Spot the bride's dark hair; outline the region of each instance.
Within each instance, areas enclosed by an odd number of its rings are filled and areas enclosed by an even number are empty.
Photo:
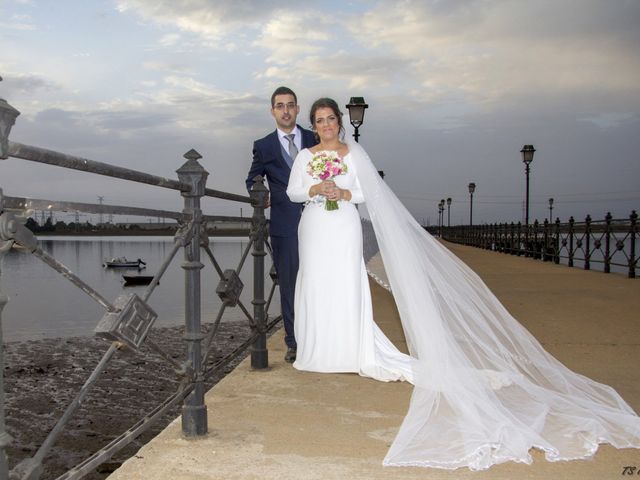
[[[319,140],[317,133],[315,130],[315,114],[318,109],[323,108],[330,108],[337,117],[339,126],[340,138],[343,139],[345,134],[342,119],[342,113],[340,110],[336,101],[332,99],[327,97],[323,97],[316,100],[312,105],[310,111],[310,120],[312,128],[314,131],[317,140]]]

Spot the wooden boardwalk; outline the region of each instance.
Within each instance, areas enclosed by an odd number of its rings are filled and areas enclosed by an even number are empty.
[[[109,480],[272,479],[545,479],[620,479],[625,466],[640,468],[640,449],[617,450],[605,444],[591,460],[549,463],[540,452],[533,452],[533,465],[503,464],[482,472],[472,472],[466,469],[452,471],[418,468],[382,468],[381,462],[406,412],[412,387],[405,383],[382,383],[350,374],[316,374],[297,371],[283,361],[282,335],[278,333],[269,340],[270,367],[269,371],[251,371],[247,359],[207,394],[209,433],[205,438],[187,440],[182,437],[179,418],[110,476]],[[451,244],[446,245],[479,274],[515,317],[533,333],[549,351],[571,369],[614,387],[637,412],[640,408],[640,280],[631,280],[622,275],[588,271]],[[375,319],[390,338],[402,349],[404,340],[393,300],[389,293],[372,282]]]

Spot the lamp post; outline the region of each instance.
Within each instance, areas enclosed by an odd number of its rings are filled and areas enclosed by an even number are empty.
[[[369,107],[365,102],[363,97],[351,97],[349,102],[346,106],[349,112],[350,122],[355,130],[353,136],[356,142],[358,142],[359,135],[358,128],[363,124],[365,109]]]
[[[441,200],[438,205],[439,211],[439,225],[440,223],[439,232],[441,238],[442,236],[443,221],[444,203],[444,199],[441,199]]]
[[[447,205],[448,219],[448,225],[446,226],[450,227],[450,206],[452,202],[452,200],[449,196],[446,201]]]
[[[526,181],[526,192],[525,221],[525,225],[529,225],[529,185],[530,163],[532,162],[535,150],[533,145],[524,145],[521,151],[522,156],[522,160],[525,165]]]
[[[551,224],[553,221],[553,213],[552,215],[554,199],[553,198],[549,198],[548,200],[549,204],[549,209],[550,213],[549,218],[549,223]]]
[[[470,196],[470,216],[469,225],[472,226],[473,224],[473,195],[475,191],[476,185],[476,184],[472,182],[468,184],[468,188]]]

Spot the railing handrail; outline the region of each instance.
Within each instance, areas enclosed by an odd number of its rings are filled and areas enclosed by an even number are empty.
[[[604,265],[604,273],[611,273],[611,266],[628,267],[628,278],[635,278],[638,265],[638,256],[636,258],[637,214],[634,209],[627,218],[613,219],[610,213],[606,214],[604,220],[594,220],[588,214],[583,222],[577,221],[572,217],[564,224],[558,218],[552,223],[546,219],[541,223],[536,220],[528,225],[518,222],[514,229],[514,222],[486,224],[470,226],[466,225],[447,227],[426,227],[433,234],[438,233],[445,240],[502,252],[560,263],[560,259],[568,259],[568,266],[573,267],[575,261],[583,262],[583,269],[590,270],[592,263]]]
[[[143,216],[147,216],[173,219],[187,221],[191,218],[188,213],[182,212],[116,205],[61,201],[23,197],[2,196],[2,204],[5,210],[12,211],[23,211],[33,209],[57,211],[70,211],[97,214],[109,214]],[[251,222],[251,217],[246,217],[215,215],[203,215],[202,220],[209,222]]]
[[[159,187],[181,191],[189,191],[191,187],[179,181],[135,170],[64,153],[11,141],[9,141],[7,154],[10,157],[96,174]],[[251,197],[207,188],[203,191],[205,196],[246,203],[251,203]]]

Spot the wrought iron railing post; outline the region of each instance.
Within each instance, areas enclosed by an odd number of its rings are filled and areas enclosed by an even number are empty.
[[[195,387],[191,394],[185,399],[182,410],[182,431],[187,437],[207,434],[207,410],[204,400],[205,388],[201,360],[202,341],[205,336],[201,331],[201,285],[200,270],[204,267],[200,260],[200,239],[202,224],[201,198],[204,197],[208,173],[197,160],[202,158],[199,153],[192,149],[183,156],[188,160],[176,171],[180,181],[191,186],[190,190],[180,192],[184,199],[184,207],[183,212],[190,217],[193,224],[190,230],[191,234],[184,246],[184,260],[182,267],[185,272],[185,332],[184,336],[187,346],[187,357],[188,367],[192,373]]]
[[[253,248],[252,253],[254,260],[254,297],[252,301],[254,308],[254,321],[258,336],[252,345],[251,354],[251,366],[255,369],[264,369],[268,367],[268,352],[266,344],[266,319],[264,291],[264,276],[266,228],[266,220],[264,211],[268,193],[261,176],[256,176],[250,194],[253,206],[252,229]]]
[[[630,244],[629,267],[628,278],[635,278],[636,262],[636,243],[637,223],[638,215],[634,209],[630,216],[630,228],[629,232]]]
[[[550,235],[549,234],[549,227],[550,225],[548,219],[545,218],[543,225],[543,237],[542,256],[542,260],[545,262],[551,259],[549,252],[550,249],[549,244]]]
[[[560,250],[561,242],[560,235],[561,237],[560,228],[560,220],[557,216],[555,223],[555,229],[554,252],[554,263],[559,265],[560,261]]]
[[[590,270],[590,259],[591,255],[590,248],[591,224],[592,219],[589,214],[585,219],[585,236],[586,246],[584,264],[584,270]]]
[[[569,234],[568,232],[569,240],[568,265],[570,267],[574,267],[574,252],[573,248],[574,240],[574,225],[575,221],[572,215],[569,220]]]
[[[611,256],[610,251],[611,224],[612,216],[610,212],[607,212],[605,219],[605,244],[604,267],[604,273],[610,273]]]
[[[531,249],[531,253],[529,256],[539,260],[540,257],[540,253],[539,249],[540,245],[540,241],[538,239],[538,228],[540,225],[537,219],[533,223],[533,232],[530,237]]]

